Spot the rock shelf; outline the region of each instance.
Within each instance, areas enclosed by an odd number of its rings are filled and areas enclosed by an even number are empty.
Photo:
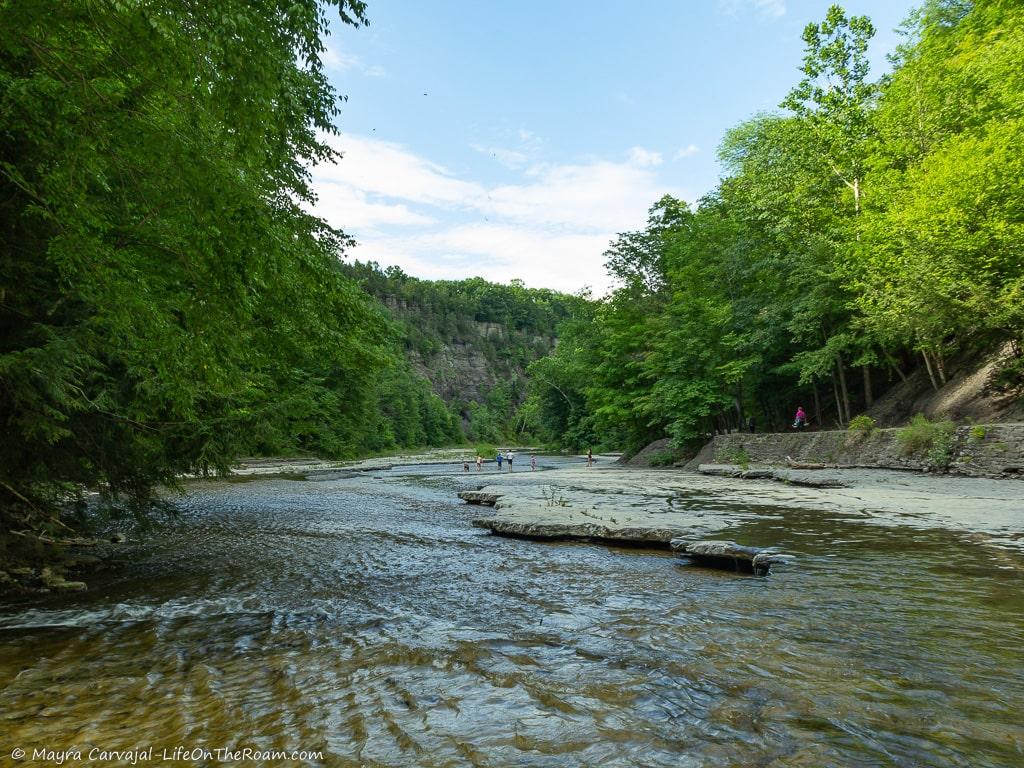
[[[476,491],[463,491],[458,494],[458,497],[469,504],[473,505],[494,506],[501,497],[502,494],[496,493],[486,493],[478,490]]]
[[[761,548],[740,545],[733,541],[717,540],[690,542],[677,538],[669,542],[672,550],[680,553],[687,559],[704,566],[744,573],[751,573],[757,575],[768,575],[771,565],[789,563],[794,557],[779,553],[770,548]]]
[[[810,467],[787,469],[778,469],[767,467],[744,468],[740,466],[727,464],[701,464],[696,468],[700,474],[712,476],[727,477],[749,480],[764,479],[777,481],[792,485],[814,488],[840,488],[849,487],[849,484],[826,473],[817,471],[811,472]],[[830,467],[826,469],[839,469],[839,467]]]
[[[777,527],[771,520],[810,511],[825,513],[883,527],[970,530],[995,547],[1024,550],[1024,543],[1018,536],[1022,512],[1019,480],[917,475],[897,471],[854,469],[772,469],[770,475],[752,476],[727,472],[704,473],[610,466],[594,468],[575,467],[494,478],[488,486],[465,492],[464,498],[495,498],[493,510],[481,507],[472,524],[495,535],[536,540],[574,540],[666,550],[674,538],[685,544],[738,540],[769,544],[784,543],[762,538]],[[768,549],[758,561],[758,567],[781,563],[789,558]]]

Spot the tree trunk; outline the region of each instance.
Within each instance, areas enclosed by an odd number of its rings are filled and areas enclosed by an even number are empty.
[[[812,382],[813,392],[813,397],[815,412],[816,424],[820,430],[822,423],[822,416],[820,399],[818,386],[816,380]]]
[[[893,371],[897,374],[901,381],[905,383],[907,379],[906,375],[902,371],[897,360],[887,355],[887,361]]]
[[[864,385],[865,409],[871,408],[874,401],[872,389],[870,368],[867,364],[862,367]]]
[[[835,371],[833,369],[832,374],[833,389],[837,411],[837,415],[836,419],[839,426],[843,426],[843,416],[842,405]]]
[[[843,419],[844,423],[848,423],[850,419],[850,410],[848,389],[846,380],[845,369],[842,362],[841,356],[837,354],[836,359],[840,388],[842,396],[843,412]]]
[[[939,386],[935,377],[929,357],[926,350],[922,349],[921,352],[924,359],[928,375],[934,390],[938,392]]]
[[[939,349],[933,353],[936,362],[936,366],[939,378],[942,384],[946,384],[947,380],[945,369],[944,361],[941,350]]]

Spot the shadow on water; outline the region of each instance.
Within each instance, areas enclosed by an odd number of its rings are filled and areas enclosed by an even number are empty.
[[[474,472],[396,469],[349,479],[304,484],[278,478],[243,485],[220,482],[192,485],[179,519],[145,543],[136,563],[93,580],[90,592],[8,607],[0,615],[0,674],[6,742],[55,748],[197,745],[324,750],[330,765],[721,766],[998,766],[1024,765],[1024,653],[1024,558],[968,533],[938,529],[876,527],[850,516],[782,509],[745,509],[722,535],[747,544],[774,544],[799,556],[796,563],[762,579],[682,566],[668,553],[561,543],[540,544],[492,537],[468,525],[474,511],[453,502],[454,491],[478,482]]]

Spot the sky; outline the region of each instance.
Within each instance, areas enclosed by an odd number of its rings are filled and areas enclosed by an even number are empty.
[[[344,154],[339,163],[314,167],[315,212],[358,241],[346,258],[398,266],[411,275],[435,280],[479,276],[502,284],[518,278],[529,286],[603,295],[609,287],[602,256],[616,233],[643,229],[649,208],[665,193],[693,203],[715,187],[721,173],[715,151],[728,129],[760,112],[773,111],[800,77],[803,27],[824,18],[830,0],[641,0],[633,4],[595,0],[368,0],[369,25],[358,29],[335,23],[326,39],[326,73],[344,101],[337,123],[340,134],[326,140]],[[872,74],[880,74],[900,38],[895,30],[916,3],[909,0],[847,0],[848,13],[869,15],[878,30],[871,49]]]

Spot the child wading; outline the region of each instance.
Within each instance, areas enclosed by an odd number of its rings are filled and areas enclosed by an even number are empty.
[[[500,472],[502,470],[504,458],[500,450],[496,454],[497,465]]]
[[[535,471],[536,469],[537,464],[536,455],[532,455],[531,458],[531,471]]]

